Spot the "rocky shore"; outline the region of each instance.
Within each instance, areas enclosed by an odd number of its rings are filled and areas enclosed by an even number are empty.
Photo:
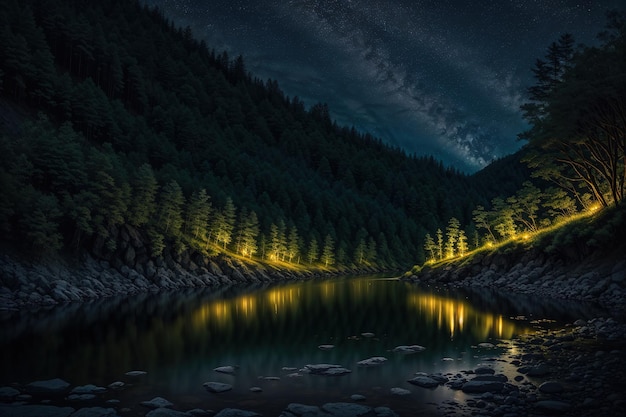
[[[132,246],[118,256],[110,256],[106,259],[99,259],[84,253],[79,261],[68,261],[58,258],[44,261],[33,261],[0,252],[0,310],[15,310],[27,307],[42,306],[85,301],[107,297],[186,288],[221,288],[239,284],[254,284],[307,279],[338,274],[360,274],[378,272],[370,269],[337,272],[292,270],[255,263],[248,263],[222,255],[207,257],[188,251],[176,256],[167,253],[157,258],[139,257]]]
[[[450,262],[443,266],[433,267],[426,266],[416,273],[410,274],[402,278],[408,281],[437,286],[494,288],[521,294],[531,294],[544,297],[595,302],[610,310],[613,317],[622,319],[626,318],[626,258],[622,255],[616,254],[612,256],[591,256],[582,260],[569,259],[563,256],[549,255],[539,249],[532,249],[527,251],[512,251],[508,253],[501,253],[496,251],[479,253],[469,258]]]

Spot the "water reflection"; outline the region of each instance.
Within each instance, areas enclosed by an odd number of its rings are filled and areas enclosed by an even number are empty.
[[[314,281],[250,288],[209,289],[144,295],[0,316],[0,385],[57,377],[63,378],[74,384],[108,385],[129,370],[143,369],[149,372],[141,387],[142,401],[159,395],[181,405],[215,409],[241,399],[267,402],[268,415],[278,414],[288,402],[318,403],[329,400],[342,401],[358,391],[389,405],[391,400],[383,395],[391,387],[406,386],[406,380],[418,371],[430,372],[468,369],[477,361],[471,353],[473,344],[509,338],[532,330],[531,322],[510,319],[516,316],[570,320],[598,315],[596,311],[578,304],[557,303],[553,300],[543,303],[532,297],[514,297],[484,290],[440,291],[391,280],[360,278]],[[259,376],[280,375],[283,367],[298,367],[317,362],[341,364],[354,371],[348,376],[331,379],[305,377],[294,380],[286,378],[273,384],[261,397],[248,391],[250,387],[259,384]],[[201,384],[208,380],[235,383],[230,396],[208,396]],[[382,368],[360,370],[355,363],[370,356],[385,356],[390,359]],[[390,352],[396,345],[425,345],[426,351],[408,357]],[[235,376],[216,375],[212,368],[229,364],[240,366]],[[316,347],[321,344],[335,344],[332,351],[321,351]],[[442,364],[442,357],[452,357],[458,361]],[[374,338],[361,338],[363,332],[376,333]],[[138,395],[136,390],[130,390],[122,395]],[[413,395],[434,395],[429,391],[425,394],[418,390]]]
[[[437,328],[441,330],[448,330],[450,339],[452,339],[468,330],[472,333],[472,338],[485,340],[491,337],[502,339],[511,339],[514,335],[526,333],[530,330],[526,327],[520,326],[518,321],[505,318],[499,313],[479,311],[472,307],[468,301],[450,298],[422,292],[417,292],[408,294],[409,305],[414,307],[419,315],[424,317],[429,321],[436,324]]]

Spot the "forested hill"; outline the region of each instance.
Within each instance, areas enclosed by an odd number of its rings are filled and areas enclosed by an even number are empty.
[[[422,244],[426,231],[443,227],[452,216],[469,225],[476,204],[517,189],[521,180],[507,190],[484,187],[490,180],[474,180],[430,158],[409,156],[371,136],[332,122],[327,105],[319,104],[308,108],[296,97],[287,97],[274,80],[260,80],[247,72],[244,59],[217,52],[193,37],[190,29],[177,28],[157,10],[150,10],[133,0],[86,1],[76,0],[5,0],[0,5],[0,101],[2,109],[0,151],[0,224],[3,240],[35,254],[87,250],[105,256],[118,250],[117,229],[130,226],[148,241],[152,256],[159,256],[164,250],[180,252],[189,248],[214,253],[222,250],[258,259],[334,267],[369,265],[384,268],[411,265],[424,259]]]

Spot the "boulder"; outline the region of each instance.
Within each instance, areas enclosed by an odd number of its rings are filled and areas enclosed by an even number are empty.
[[[231,390],[232,386],[229,384],[222,383],[218,382],[205,382],[203,385],[206,390],[213,393],[220,393]]]
[[[381,365],[387,362],[387,358],[383,357],[370,357],[372,358],[365,359],[357,362],[357,365],[364,367],[368,367],[377,366]]]
[[[500,392],[504,387],[504,383],[499,381],[479,380],[474,379],[465,383],[461,388],[463,392],[468,393],[477,393],[496,392]]]
[[[418,376],[414,378],[407,381],[408,382],[414,385],[415,385],[426,388],[433,388],[438,386],[439,382],[436,380],[427,376]]]
[[[30,382],[26,387],[26,390],[30,393],[47,393],[64,392],[69,388],[70,384],[62,379],[56,378],[54,379]]]
[[[252,411],[237,409],[227,408],[222,410],[215,415],[215,417],[261,417],[262,415]]]

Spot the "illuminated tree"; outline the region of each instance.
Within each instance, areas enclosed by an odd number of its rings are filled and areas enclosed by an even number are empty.
[[[210,198],[207,194],[205,189],[202,189],[193,193],[187,206],[186,219],[185,223],[187,232],[191,232],[196,240],[207,230],[211,208]]]
[[[224,208],[213,215],[212,232],[214,234],[216,243],[222,243],[224,250],[232,240],[232,234],[234,229],[235,223],[236,209],[230,197],[228,197]]]
[[[550,188],[544,193],[545,201],[542,206],[548,209],[548,213],[553,219],[557,220],[569,217],[575,214],[577,210],[576,203],[564,189],[554,188]]]
[[[250,257],[257,252],[258,248],[257,243],[257,237],[259,233],[259,225],[256,213],[253,211],[248,215],[244,217],[240,223],[239,251],[242,255]],[[243,208],[241,212],[244,212]]]
[[[525,105],[525,117],[533,127],[522,136],[529,141],[529,146],[533,151],[527,159],[528,164],[537,170],[536,175],[543,178],[558,177],[554,183],[567,185],[575,190],[585,189],[592,193],[595,199],[603,206],[621,201],[624,197],[626,178],[626,67],[624,56],[626,52],[625,17],[616,11],[609,15],[608,30],[603,36],[604,43],[599,47],[586,47],[576,54],[564,53],[559,55],[549,50],[547,55],[557,55],[549,69],[555,73],[547,87],[544,80],[546,71],[536,67],[537,84],[529,89],[531,102]]]
[[[512,213],[513,220],[522,225],[528,232],[537,232],[539,225],[537,220],[538,216],[537,213],[541,202],[542,194],[540,190],[531,183],[527,181],[523,183],[523,187],[517,192],[515,196],[510,197],[505,201],[508,203]]]
[[[287,240],[287,254],[288,262],[292,262],[293,259],[297,257],[299,258],[300,244],[300,240],[297,229],[294,225],[290,229],[289,234]]]
[[[495,242],[497,240],[492,230],[493,216],[491,212],[485,211],[484,207],[479,204],[473,212],[473,219],[475,224],[477,228],[485,229],[488,234],[488,238],[491,242]]]
[[[309,263],[312,264],[316,263],[318,259],[319,253],[318,240],[314,237],[312,237],[309,243],[307,254],[307,258]]]
[[[285,234],[285,229],[286,227],[284,221],[280,219],[277,226],[275,223],[270,226],[270,237],[269,241],[270,251],[270,258],[273,260],[284,260],[286,249],[287,251],[287,240]]]
[[[323,262],[326,267],[330,265],[334,264],[335,260],[335,252],[334,254],[335,246],[334,241],[331,235],[329,233],[325,239],[321,257],[321,261]]]
[[[439,260],[443,259],[444,253],[444,246],[443,233],[441,229],[437,229],[436,233],[436,237],[437,241],[436,246],[438,258]]]
[[[446,234],[445,251],[446,257],[451,258],[455,256],[456,252],[456,245],[458,241],[458,238],[460,226],[460,222],[453,216],[449,221],[448,225],[446,229]]]
[[[457,245],[458,253],[459,256],[463,256],[467,253],[468,249],[467,237],[465,231],[461,229],[459,232],[458,237]]]
[[[436,258],[437,246],[431,235],[428,233],[426,233],[424,241],[424,250],[431,256],[429,256],[431,261],[434,261]]]
[[[494,216],[494,228],[503,239],[507,239],[515,235],[517,231],[516,230],[515,223],[513,219],[514,211],[502,198],[496,198],[492,200]]]

